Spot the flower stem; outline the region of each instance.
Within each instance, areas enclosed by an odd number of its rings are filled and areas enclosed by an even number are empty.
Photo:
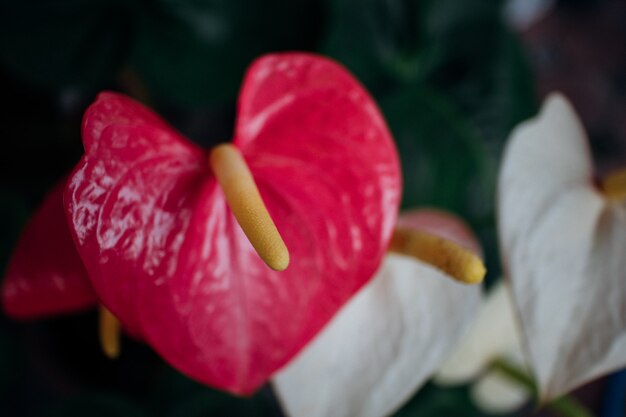
[[[566,395],[555,400],[548,404],[548,407],[563,416],[570,417],[593,417],[593,413],[585,407],[573,397],[568,395]]]
[[[500,358],[492,362],[492,367],[501,372],[513,381],[523,386],[533,393],[534,398],[538,398],[538,389],[532,377],[523,369],[515,365],[504,359]],[[545,406],[563,417],[594,417],[593,413],[572,396],[566,395],[552,401]]]
[[[100,304],[99,311],[99,328],[101,348],[106,356],[111,359],[116,359],[120,354],[120,323],[116,317],[104,306]]]

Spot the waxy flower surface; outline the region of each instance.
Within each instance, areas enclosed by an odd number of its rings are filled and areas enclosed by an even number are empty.
[[[556,93],[548,97],[538,117],[517,127],[509,141],[502,166],[499,183],[499,229],[503,259],[512,285],[514,298],[520,317],[530,364],[538,383],[542,400],[552,399],[588,381],[626,365],[626,257],[626,227],[625,184],[622,176],[608,177],[600,187],[594,183],[594,170],[585,132],[569,102]]]
[[[177,369],[201,382],[237,393],[251,393],[296,354],[356,291],[370,280],[387,248],[396,217],[401,185],[396,151],[384,121],[369,95],[342,67],[324,58],[302,54],[264,56],[252,65],[242,85],[234,143],[247,162],[265,204],[289,250],[290,264],[285,272],[272,271],[258,255],[231,212],[210,165],[208,153],[183,138],[151,111],[124,96],[103,92],[85,115],[82,129],[85,154],[68,181],[64,201],[72,236],[98,298],[122,323],[124,329],[146,341]]]
[[[35,318],[48,315],[72,312],[93,306],[97,302],[97,297],[92,288],[83,265],[76,250],[66,222],[62,199],[64,191],[65,181],[62,181],[53,188],[32,218],[24,231],[9,263],[2,289],[2,303],[6,312],[14,318]]]

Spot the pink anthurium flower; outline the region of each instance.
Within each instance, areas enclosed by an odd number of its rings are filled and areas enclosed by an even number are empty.
[[[66,312],[100,301],[121,321],[125,330],[147,342],[175,367],[200,382],[236,393],[250,393],[283,367],[276,380],[282,402],[291,415],[325,415],[325,410],[342,410],[343,415],[356,415],[363,410],[362,396],[371,396],[369,415],[386,414],[399,406],[432,372],[462,331],[478,298],[478,289],[438,279],[446,274],[468,283],[480,282],[486,271],[474,253],[479,250],[473,235],[459,220],[438,212],[426,211],[402,219],[395,230],[400,184],[397,156],[387,129],[377,108],[362,87],[337,64],[312,55],[289,54],[264,57],[253,65],[244,82],[234,143],[247,162],[276,228],[255,217],[259,213],[247,210],[252,192],[242,196],[236,189],[245,175],[233,166],[246,165],[241,158],[225,159],[221,156],[234,150],[218,146],[208,154],[189,143],[152,112],[128,98],[112,93],[102,94],[85,115],[83,130],[85,155],[70,177],[65,192],[65,222],[59,190],[52,193],[32,222],[17,249],[4,284],[5,310],[26,317]],[[307,382],[306,371],[320,359],[346,366],[330,387],[355,378],[364,382],[350,386],[350,393],[322,388],[333,377],[322,372]],[[56,303],[32,303],[33,287],[47,288],[53,276],[64,290]],[[302,391],[285,390],[290,381],[322,395],[315,411],[303,412]],[[61,239],[55,248],[63,256],[47,256],[42,250],[51,245],[48,232],[52,222]],[[290,255],[273,257],[275,239],[263,239],[279,230]],[[379,274],[370,282],[388,248],[399,253],[388,256]],[[116,327],[108,311],[104,309],[102,328]],[[309,344],[335,314],[331,324]],[[302,352],[292,364],[283,368],[298,352]],[[373,332],[360,332],[368,322]],[[345,331],[356,334],[347,341]]]
[[[87,273],[75,248],[65,217],[62,198],[66,181],[62,181],[47,195],[43,203],[30,220],[19,241],[8,266],[2,290],[2,303],[6,312],[13,317],[26,319],[78,311],[92,307],[98,300],[87,277]]]
[[[290,266],[280,273],[267,267],[238,223],[255,223],[254,213],[235,219],[228,193],[216,180],[217,158],[184,139],[150,110],[121,95],[103,92],[85,114],[83,125],[84,156],[68,180],[64,201],[70,231],[97,297],[131,333],[146,341],[178,370],[203,383],[239,394],[251,393],[303,348],[353,294],[370,280],[386,251],[396,218],[401,186],[397,155],[391,136],[377,107],[359,83],[339,65],[320,57],[302,54],[266,55],[254,63],[245,78],[239,103],[234,145],[248,164],[265,205],[290,253],[279,269]],[[223,164],[221,185],[240,175],[229,172],[230,163]],[[20,288],[13,282],[17,275],[9,275],[4,288]]]
[[[512,285],[514,300],[519,314],[531,365],[544,401],[557,397],[588,381],[626,365],[626,283],[624,279],[626,242],[626,178],[623,174],[607,178],[600,188],[594,182],[594,170],[585,132],[570,103],[562,95],[554,94],[547,98],[538,117],[517,127],[510,138],[502,165],[499,183],[499,229],[503,259]]]

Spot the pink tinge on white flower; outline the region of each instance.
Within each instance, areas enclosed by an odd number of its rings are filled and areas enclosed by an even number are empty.
[[[433,234],[451,241],[474,253],[482,258],[482,249],[473,232],[465,222],[446,212],[435,208],[425,208],[402,213],[397,222],[397,227],[419,230]]]
[[[588,381],[626,365],[626,257],[626,212],[622,201],[608,200],[594,185],[592,162],[584,130],[569,102],[562,95],[552,94],[545,102],[539,116],[518,126],[510,138],[501,169],[498,191],[499,232],[504,265],[511,283],[525,338],[525,344],[543,401],[554,398]]]

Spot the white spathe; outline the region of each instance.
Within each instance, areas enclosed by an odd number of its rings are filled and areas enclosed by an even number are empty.
[[[517,30],[522,31],[529,29],[534,24],[540,21],[550,13],[554,7],[556,0],[506,0],[504,7],[504,14],[505,20]]]
[[[438,368],[474,319],[480,299],[480,287],[461,284],[450,279],[437,269],[406,256],[389,254],[375,277],[354,297],[342,309],[320,334],[289,364],[278,373],[274,380],[276,391],[285,411],[292,417],[379,417],[391,414],[407,401],[412,395]]]
[[[520,125],[513,132],[506,149],[498,185],[498,223],[503,262],[512,286],[514,298],[520,317],[531,366],[538,383],[542,402],[552,399],[588,381],[626,365],[626,213],[622,202],[609,201],[594,187],[592,162],[585,133],[571,105],[563,96],[554,93],[546,101],[538,117]]]
[[[500,280],[483,300],[478,313],[468,332],[435,376],[435,382],[442,386],[462,384],[470,382],[477,378],[489,368],[491,362],[513,351],[521,350],[521,343],[510,295],[505,285]]]
[[[468,332],[434,377],[435,383],[442,386],[463,384],[474,382],[471,388],[471,397],[479,408],[489,413],[500,414],[512,412],[518,409],[531,398],[532,393],[519,383],[491,366],[494,360],[503,359],[521,369],[525,369],[520,336],[509,289],[501,280],[491,290],[488,295],[484,296],[478,313]]]

